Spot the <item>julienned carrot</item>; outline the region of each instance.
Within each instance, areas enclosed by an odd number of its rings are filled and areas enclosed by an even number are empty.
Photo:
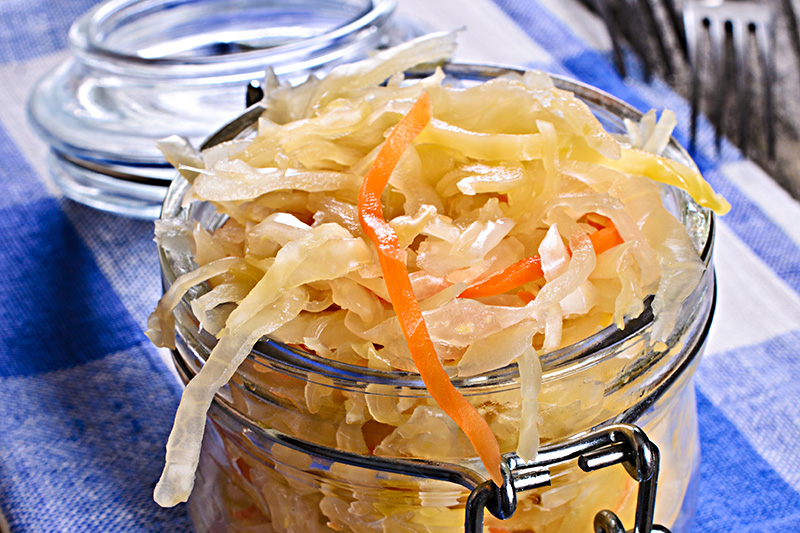
[[[513,264],[502,271],[478,283],[469,287],[460,294],[459,298],[474,298],[498,295],[519,287],[528,282],[542,278],[544,273],[541,267],[541,257],[537,255],[525,258]],[[609,222],[609,226],[599,230],[589,235],[596,254],[599,254],[624,242],[613,223]]]
[[[503,482],[500,466],[501,456],[498,443],[488,424],[478,412],[452,384],[436,353],[413,290],[405,263],[405,253],[401,248],[396,234],[383,217],[381,195],[400,157],[429,122],[432,114],[429,96],[424,92],[387,138],[373,163],[367,172],[359,192],[358,209],[361,227],[377,248],[379,260],[391,301],[415,364],[426,387],[436,402],[456,423],[465,432],[492,479],[499,487]]]
[[[501,272],[490,277],[476,284],[469,287],[458,296],[464,298],[473,298],[501,294],[526,283],[543,277],[544,273],[541,267],[541,261],[540,256],[536,255],[524,259],[513,264]]]
[[[612,223],[607,227],[599,230],[589,235],[591,241],[597,255],[616,246],[624,242],[613,223]]]

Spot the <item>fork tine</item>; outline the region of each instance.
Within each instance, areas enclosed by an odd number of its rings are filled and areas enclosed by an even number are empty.
[[[678,43],[684,55],[684,57],[688,59],[689,55],[687,38],[686,34],[685,21],[681,19],[676,6],[674,0],[663,0],[663,4],[667,13],[668,17],[677,36]]]
[[[642,0],[638,3],[643,13],[647,23],[654,32],[661,59],[664,63],[665,69],[665,73],[667,77],[672,77],[675,72],[672,55],[668,51],[664,29],[657,19],[654,8],[650,0]]]
[[[694,151],[699,109],[701,100],[708,102],[708,91],[701,88],[700,77],[700,57],[698,41],[707,37],[710,42],[710,57],[709,76],[716,92],[711,100],[709,118],[715,129],[715,146],[720,151],[724,123],[723,110],[731,89],[735,91],[735,108],[733,114],[738,113],[738,142],[744,155],[748,153],[747,146],[750,142],[749,116],[757,105],[748,100],[748,54],[751,44],[750,32],[754,34],[762,84],[763,120],[765,124],[768,161],[774,161],[776,148],[773,88],[775,77],[775,10],[770,3],[742,2],[727,2],[720,0],[714,3],[691,1],[684,5],[684,28],[690,65],[692,69],[692,115],[690,149]],[[730,53],[726,45],[730,28]]]
[[[715,98],[710,117],[711,121],[715,128],[715,144],[718,152],[721,148],[722,128],[722,113],[728,84],[725,79],[727,71],[725,61],[725,22],[712,17],[708,17],[709,28],[708,26],[711,48],[711,58],[713,86],[721,89],[722,93]]]
[[[776,145],[773,111],[773,82],[775,78],[774,47],[775,41],[774,30],[775,32],[774,16],[764,22],[764,31],[756,31],[755,36],[759,59],[762,66],[762,79],[764,95],[764,107],[765,119],[767,123],[767,147],[769,160],[774,162],[775,158]]]
[[[687,50],[691,71],[691,109],[690,132],[690,152],[694,152],[696,147],[698,112],[700,92],[699,87],[699,66],[698,39],[701,38],[702,22],[698,25],[698,19],[694,4],[689,3],[685,6],[683,14],[684,20],[683,24]]]
[[[652,78],[654,67],[651,56],[648,52],[643,28],[646,28],[642,14],[641,3],[639,0],[625,0],[624,4],[627,10],[628,16],[624,18],[627,23],[627,29],[633,46],[637,51],[638,55],[642,61],[645,70],[644,75],[645,80],[649,82]]]
[[[612,43],[613,56],[616,69],[623,78],[627,77],[623,53],[620,42],[621,38],[621,32],[617,22],[616,18],[611,15],[609,4],[606,0],[589,0],[592,7],[601,17],[606,27]]]
[[[749,32],[749,27],[739,19],[732,19],[731,22],[734,63],[736,82],[737,103],[739,111],[739,128],[738,139],[742,153],[747,153],[747,137],[746,130],[748,113],[744,112],[747,107],[746,66],[747,55],[746,55]]]
[[[799,69],[800,67],[800,24],[798,24],[798,17],[793,5],[792,0],[781,0],[782,13],[786,20],[786,25],[789,30],[789,35],[794,54],[794,59]]]

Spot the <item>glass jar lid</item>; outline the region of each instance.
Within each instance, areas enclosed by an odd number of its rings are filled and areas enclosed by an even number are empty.
[[[300,81],[312,72],[323,71],[338,63],[364,57],[370,50],[399,43],[423,32],[393,18],[397,0],[272,0],[111,0],[93,8],[74,23],[70,31],[71,57],[43,78],[33,89],[28,104],[29,120],[39,135],[51,146],[49,165],[53,180],[69,198],[100,209],[138,217],[155,218],[174,173],[155,146],[158,139],[177,134],[197,143],[241,112],[245,104],[245,88],[251,80],[262,78],[267,67],[289,82]]]

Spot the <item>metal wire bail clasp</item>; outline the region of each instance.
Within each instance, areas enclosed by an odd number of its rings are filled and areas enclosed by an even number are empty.
[[[581,469],[586,472],[593,471],[617,464],[622,464],[630,476],[638,482],[637,503],[633,533],[670,532],[666,527],[653,524],[654,509],[659,469],[659,450],[641,429],[634,425],[626,424],[617,424],[597,430],[555,446],[541,448],[535,462],[527,464],[512,454],[502,466],[504,482],[501,488],[489,479],[477,486],[470,495],[466,503],[465,533],[480,533],[483,529],[483,513],[485,508],[498,518],[504,520],[510,518],[516,510],[516,493],[550,485],[550,467],[555,464],[577,459]],[[616,514],[609,510],[600,510],[594,518],[594,533],[625,533],[626,529]]]

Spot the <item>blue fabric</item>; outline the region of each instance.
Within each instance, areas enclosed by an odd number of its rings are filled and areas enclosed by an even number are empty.
[[[160,473],[164,447],[178,399],[174,385],[158,377],[167,371],[152,358],[150,343],[143,343],[67,369],[53,370],[33,376],[0,377],[0,404],[4,407],[0,420],[0,503],[14,532],[107,532],[116,531],[137,532],[192,531],[184,506],[164,510],[152,503],[152,490]]]
[[[725,215],[725,223],[734,230],[741,239],[783,280],[796,291],[800,293],[800,247],[791,239],[762,211],[756,207],[746,195],[736,187],[722,179],[717,177],[719,173],[708,163],[701,161],[708,168],[703,172],[716,182],[717,190],[738,208]]]
[[[0,168],[0,183],[2,183],[2,194],[0,194],[0,209],[12,206],[22,205],[26,202],[34,201],[39,198],[51,197],[42,182],[36,179],[29,178],[35,174],[30,165],[20,154],[19,150],[4,128],[0,124],[0,160],[2,164]]]
[[[44,176],[39,174],[9,133],[27,126],[16,122],[0,122],[0,272],[4,272],[0,290],[0,508],[13,532],[192,532],[185,504],[166,510],[152,503],[152,490],[160,474],[166,441],[182,389],[143,334],[144,318],[159,294],[157,263],[153,263],[152,223],[104,214],[53,196]],[[23,70],[67,46],[67,29],[75,18],[96,2],[89,0],[55,2],[27,0],[0,2],[0,64]],[[0,91],[1,104],[8,105],[8,96]]]
[[[698,394],[698,407],[703,459],[701,463],[701,484],[699,494],[698,508],[692,530],[698,533],[732,532],[743,533],[775,531],[797,531],[800,526],[800,494],[794,491],[751,446],[732,423],[702,394]]]
[[[67,45],[67,34],[72,21],[95,4],[96,0],[55,1],[46,0],[31,0],[23,2],[15,1],[0,2],[0,63],[5,63],[38,57],[64,49]]]
[[[0,360],[0,376],[24,376],[67,368],[86,363],[142,342],[145,338],[98,267],[88,249],[78,236],[74,228],[54,199],[42,199],[25,205],[24,210],[17,207],[0,210],[0,248],[4,251],[0,258],[0,271],[5,273],[6,280],[0,294],[0,352],[17,356]]]
[[[151,494],[163,463],[164,447],[181,390],[163,360],[142,334],[147,315],[161,293],[151,222],[121,218],[72,203],[54,193],[36,153],[15,139],[26,138],[25,125],[18,122],[24,102],[9,91],[0,92],[0,208],[0,387],[0,508],[14,532],[191,532],[185,505],[163,510],[152,502]],[[693,530],[702,533],[800,531],[800,355],[800,320],[786,331],[705,356],[698,372],[702,464],[699,503]],[[628,55],[632,79],[622,80],[613,68],[609,54],[593,49],[540,1],[494,0],[497,7],[550,56],[527,64],[596,85],[642,110],[670,108],[678,115],[677,139],[688,141],[689,105],[662,81],[643,82],[640,65]],[[714,131],[701,119],[696,161],[709,181],[734,205],[722,223],[745,248],[749,264],[763,269],[788,303],[800,309],[800,240],[780,227],[778,219],[725,175],[725,166],[742,161],[740,154],[726,141],[720,156],[713,151]],[[0,88],[13,87],[15,76],[56,64],[65,51],[69,24],[94,1],[7,0],[0,3],[0,77]],[[19,113],[7,113],[7,106],[15,106]]]

